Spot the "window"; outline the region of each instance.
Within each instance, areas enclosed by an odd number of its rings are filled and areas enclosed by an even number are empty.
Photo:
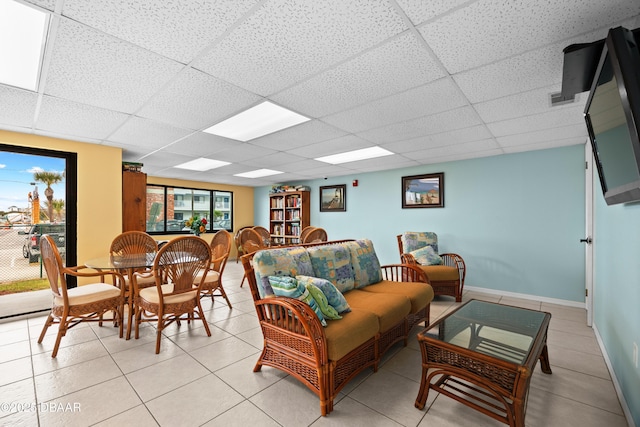
[[[147,224],[146,231],[152,234],[161,234],[188,233],[189,229],[185,227],[185,221],[195,215],[208,220],[207,231],[215,231],[221,229],[232,231],[232,205],[233,193],[220,191],[153,185],[147,185]]]

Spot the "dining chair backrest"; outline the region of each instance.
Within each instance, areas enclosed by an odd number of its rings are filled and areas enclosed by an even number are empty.
[[[253,229],[254,230],[259,234],[265,246],[269,246],[270,244],[271,236],[269,231],[267,228],[260,226],[254,226]]]
[[[210,244],[212,255],[212,263],[211,268],[221,274],[227,262],[228,257],[229,257],[232,245],[232,234],[225,230],[220,230],[215,233]]]
[[[147,233],[140,231],[127,231],[115,237],[111,244],[110,251],[110,255],[121,255],[147,253],[153,253],[158,252],[158,245],[155,239],[154,239]]]
[[[211,250],[209,244],[204,240],[196,236],[183,236],[173,239],[161,248],[154,261],[153,269],[155,273],[157,286],[161,287],[163,273],[167,282],[173,284],[173,294],[186,292],[194,290],[194,285],[199,286],[205,280],[206,274],[202,274],[200,283],[194,283],[195,279],[199,272],[207,270],[210,264],[211,258]]]
[[[252,253],[256,251],[265,247],[265,245],[259,233],[252,228],[248,228],[243,230],[240,234],[239,240],[242,248],[243,248],[243,254],[247,254]]]
[[[301,231],[299,239],[301,243],[304,243],[307,235],[317,227],[311,226],[305,226]]]
[[[57,297],[62,298],[65,304],[68,305],[67,287],[66,278],[64,274],[64,264],[57,248],[53,240],[50,236],[45,234],[41,236],[40,245],[41,256],[42,260],[52,293]]]

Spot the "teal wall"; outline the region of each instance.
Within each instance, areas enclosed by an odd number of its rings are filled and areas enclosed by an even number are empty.
[[[594,245],[595,270],[594,279],[594,323],[602,341],[635,424],[640,426],[640,370],[634,366],[632,359],[634,342],[640,345],[640,203],[634,203],[606,206],[598,181],[594,182],[595,199],[595,222]]]
[[[582,303],[584,299],[584,247],[578,241],[584,237],[584,146],[572,146],[561,148],[475,159],[379,172],[284,184],[304,184],[311,187],[311,225],[326,228],[330,239],[355,238],[371,238],[382,264],[400,262],[395,236],[404,231],[433,231],[438,234],[441,252],[456,252],[463,256],[469,269],[465,285]],[[445,208],[402,209],[401,176],[444,171]],[[319,186],[347,184],[347,212],[319,212]],[[268,194],[270,187],[262,187],[255,190],[254,218],[257,225],[268,226]],[[355,178],[360,182],[357,188],[350,185]]]

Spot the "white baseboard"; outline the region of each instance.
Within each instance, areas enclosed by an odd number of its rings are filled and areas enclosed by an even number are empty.
[[[633,419],[631,415],[631,412],[625,399],[623,393],[612,366],[607,352],[603,342],[595,324],[593,328],[595,335],[597,341],[604,358],[606,365],[612,379],[613,384],[620,403],[624,414],[628,423],[629,427],[636,427]]]
[[[464,291],[471,291],[514,298],[536,301],[537,302],[543,302],[551,304],[566,306],[585,309],[587,308],[585,302],[579,302],[567,300],[544,297],[533,295],[517,293],[500,290],[485,288],[470,286],[465,286]]]

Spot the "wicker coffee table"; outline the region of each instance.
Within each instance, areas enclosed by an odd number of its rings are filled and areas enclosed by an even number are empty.
[[[549,313],[475,300],[471,300],[418,334],[422,357],[422,381],[415,405],[419,409],[424,409],[429,389],[433,389],[487,415],[512,426],[523,426],[531,376],[539,358],[543,373],[551,374],[546,343],[548,326],[551,317]]]

